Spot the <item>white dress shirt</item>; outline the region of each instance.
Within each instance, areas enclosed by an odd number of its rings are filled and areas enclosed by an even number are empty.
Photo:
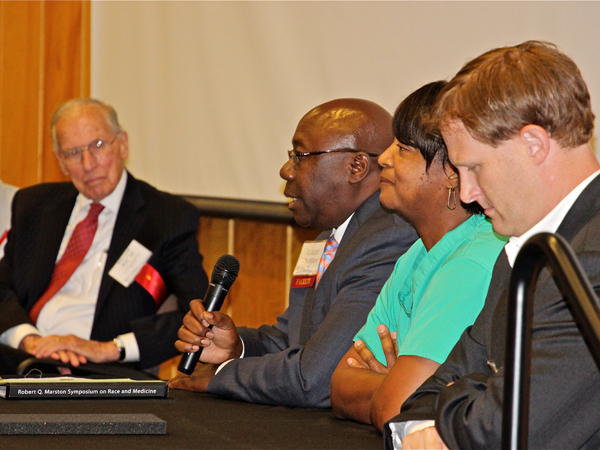
[[[518,237],[511,237],[505,246],[505,250],[509,264],[512,267],[520,249],[527,241],[531,237],[536,234],[544,232],[555,233],[567,214],[586,187],[600,174],[600,170],[595,172],[583,181],[575,188],[539,222],[526,232]],[[393,441],[393,446],[395,450],[402,450],[402,439],[408,435],[431,426],[435,426],[435,421],[431,420],[415,421],[399,422],[390,424]]]
[[[114,191],[100,202],[104,207],[98,218],[98,227],[89,251],[82,262],[62,288],[45,304],[39,315],[36,327],[29,324],[22,324],[5,331],[0,337],[0,343],[16,348],[24,337],[30,334],[37,334],[43,336],[72,334],[86,340],[90,339],[97,300],[108,251],[117,217],[127,182],[127,172],[123,171],[122,176]],[[76,225],[87,217],[92,201],[80,193],[77,198],[60,246],[56,261],[63,256]],[[139,348],[133,332],[118,337],[121,344],[125,347],[126,357],[125,361],[139,361]]]

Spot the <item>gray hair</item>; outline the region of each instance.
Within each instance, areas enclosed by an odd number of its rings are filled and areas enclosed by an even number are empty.
[[[59,150],[58,138],[56,132],[56,124],[60,119],[74,111],[87,107],[94,107],[100,110],[102,113],[108,126],[113,134],[116,135],[123,131],[121,126],[118,121],[117,113],[113,107],[95,99],[89,98],[75,98],[65,102],[58,107],[53,114],[51,121],[51,127],[53,146],[55,151]]]

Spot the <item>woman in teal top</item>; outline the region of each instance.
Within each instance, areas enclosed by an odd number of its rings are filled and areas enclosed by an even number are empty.
[[[444,361],[466,327],[472,324],[483,306],[495,262],[506,241],[495,234],[478,205],[462,205],[459,200],[457,172],[450,164],[443,139],[425,122],[435,106],[435,99],[446,83],[441,81],[429,84],[414,92],[401,103],[394,116],[395,142],[380,156],[381,174],[381,201],[384,206],[400,215],[413,224],[421,238],[399,260],[390,278],[384,286],[373,309],[355,339],[355,344],[340,362],[331,380],[331,403],[335,416],[374,424],[380,431],[385,422],[398,413],[403,402]]]
[[[381,324],[396,332],[397,355],[417,355],[442,364],[466,327],[472,324],[482,308],[488,288],[494,263],[505,242],[496,237],[488,220],[483,215],[475,215],[445,235],[428,252],[420,239],[399,260],[391,276],[384,286],[365,324],[355,337],[355,341],[362,340],[380,363],[387,364],[377,327]]]

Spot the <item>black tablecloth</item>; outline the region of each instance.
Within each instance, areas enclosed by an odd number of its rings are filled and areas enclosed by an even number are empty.
[[[215,449],[381,449],[383,444],[382,437],[373,427],[336,419],[330,409],[305,409],[251,404],[220,399],[211,395],[171,390],[169,399],[100,399],[78,400],[0,400],[0,414],[129,414],[152,413],[167,422],[167,435],[30,435],[0,436],[0,449]]]

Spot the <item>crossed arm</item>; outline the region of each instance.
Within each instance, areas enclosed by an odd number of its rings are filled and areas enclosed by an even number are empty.
[[[358,340],[339,363],[331,379],[331,400],[333,412],[337,417],[355,420],[366,423],[371,423],[381,432],[385,422],[397,415],[403,402],[436,370],[439,364],[429,359],[417,356],[407,355],[397,356],[395,333],[391,334],[385,325],[379,325],[377,329],[381,342],[387,365],[381,364],[363,342]]]

